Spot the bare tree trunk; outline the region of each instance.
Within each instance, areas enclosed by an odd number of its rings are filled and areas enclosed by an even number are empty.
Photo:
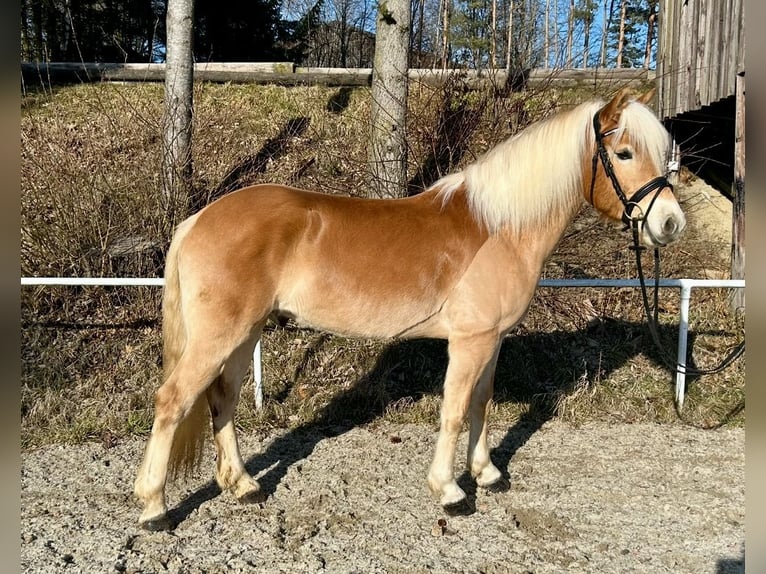
[[[559,33],[558,10],[558,0],[554,0],[553,20],[554,20],[553,42],[554,60],[554,67],[559,67],[560,62],[559,45]]]
[[[523,41],[520,59],[520,64],[523,69],[530,67],[530,59],[534,34],[532,28],[534,28],[534,17],[530,17],[529,3],[532,0],[522,0],[521,11],[520,33],[523,34]],[[530,21],[531,20],[532,24],[530,27]]]
[[[509,0],[508,9],[507,43],[506,44],[506,68],[509,73],[511,72],[512,62],[513,31],[513,22],[514,0]]]
[[[417,66],[422,68],[423,56],[423,44],[424,22],[424,10],[425,0],[420,0],[418,7],[418,52],[417,50],[418,58],[418,62]]]
[[[627,3],[626,0],[621,0],[621,11],[619,31],[617,51],[616,67],[621,69],[622,65],[624,44],[624,40],[625,24]]]
[[[575,20],[575,0],[570,0],[570,4],[568,18],[567,44],[566,49],[566,67],[571,68],[572,66],[572,60],[573,40]]]
[[[550,0],[546,0],[545,11],[544,39],[544,64],[543,68],[549,68],[550,46],[549,26],[550,14]]]
[[[583,52],[583,63],[582,68],[587,69],[588,67],[589,50],[590,36],[590,31],[592,19],[592,15],[588,14],[583,20],[584,31]]]
[[[450,16],[451,0],[442,0],[441,27],[442,33],[441,56],[442,69],[446,70],[449,56],[448,52],[449,46],[449,32]]]
[[[408,54],[411,14],[410,0],[389,0],[379,5],[378,12],[372,83],[370,162],[372,173],[372,185],[379,197],[401,197],[406,195],[407,165],[406,121],[408,86]]]
[[[20,9],[21,7],[21,61],[32,61],[35,59],[29,55],[32,53],[32,42],[30,38],[30,30],[29,26],[30,22],[29,7],[29,0],[21,0]]]
[[[645,69],[649,69],[651,58],[651,48],[654,36],[654,31],[657,12],[656,4],[650,3],[650,10],[647,22],[647,37],[646,42],[644,63],[643,68]]]
[[[443,6],[446,0],[439,0],[437,15],[436,36],[433,49],[434,55],[434,62],[431,67],[436,69],[437,55],[436,50],[442,46],[442,31],[441,19],[443,11]],[[441,57],[439,54],[438,56],[440,59]]]
[[[606,66],[606,50],[607,44],[608,22],[608,18],[607,7],[610,0],[604,0],[603,5],[602,28],[601,32],[600,55],[599,64],[602,68]]]
[[[497,19],[497,0],[492,0],[491,9],[491,36],[490,43],[490,68],[494,69],[497,67],[496,48]]]
[[[193,82],[193,0],[169,0],[166,21],[167,30],[165,92],[163,129],[164,133],[163,162],[163,199],[166,211],[172,226],[185,216],[188,209],[191,189],[192,165],[191,144],[192,140]]]

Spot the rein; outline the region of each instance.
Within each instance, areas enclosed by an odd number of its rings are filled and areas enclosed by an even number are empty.
[[[640,244],[639,235],[639,222],[648,215],[659,193],[666,188],[674,189],[665,176],[659,176],[651,180],[640,188],[628,199],[617,178],[610,158],[604,144],[604,138],[615,132],[617,127],[602,133],[598,111],[593,118],[596,146],[592,162],[592,177],[590,195],[592,205],[597,165],[599,158],[605,172],[611,181],[614,190],[624,207],[622,219],[626,227],[631,229],[633,244],[628,248],[635,252],[637,269],[645,314],[652,338],[663,362],[669,368],[677,373],[683,373],[691,375],[707,375],[721,372],[741,356],[745,349],[744,340],[737,344],[717,366],[706,369],[699,369],[681,365],[667,354],[662,344],[659,333],[658,300],[660,273],[660,261],[659,248],[654,248],[654,272],[653,305],[650,305],[641,257],[641,253],[648,248]],[[645,213],[637,204],[652,191],[656,192]],[[636,206],[641,213],[636,217],[632,216],[632,211]]]

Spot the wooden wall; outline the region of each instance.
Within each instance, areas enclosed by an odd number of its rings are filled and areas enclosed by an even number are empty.
[[[667,118],[708,105],[736,93],[736,75],[744,71],[745,40],[744,27],[744,0],[665,0],[660,3],[657,72],[659,114],[661,118]]]
[[[745,276],[745,14],[744,0],[665,0],[660,3],[659,36],[657,63],[658,113],[678,143],[682,162],[732,200],[732,227],[731,278],[742,280]],[[745,309],[745,290],[735,289],[731,304],[736,313]],[[695,160],[698,164],[697,169],[692,168]]]

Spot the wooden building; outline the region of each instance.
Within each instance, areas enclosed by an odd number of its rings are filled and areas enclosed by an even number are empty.
[[[744,278],[745,252],[745,129],[745,0],[665,0],[660,2],[657,66],[658,112],[680,148],[680,162],[731,199],[733,203],[731,278]],[[734,307],[744,307],[744,290],[735,290]]]

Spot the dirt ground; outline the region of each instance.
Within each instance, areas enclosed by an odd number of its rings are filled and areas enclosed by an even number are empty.
[[[447,517],[427,490],[425,478],[437,431],[424,425],[377,424],[349,429],[280,431],[268,437],[243,436],[242,444],[249,470],[258,476],[269,497],[262,505],[240,505],[211,482],[214,463],[210,454],[197,475],[169,486],[169,503],[176,528],[171,532],[149,533],[137,528],[138,509],[130,493],[144,442],[133,440],[112,445],[54,446],[24,453],[22,468],[21,563],[23,572],[361,572],[535,572],[661,572],[711,574],[744,572],[745,460],[744,429],[700,430],[682,426],[589,424],[576,428],[551,420],[539,429],[517,425],[490,433],[494,461],[510,480],[510,490],[498,494],[475,489],[465,474],[460,479],[471,500],[471,514]],[[465,435],[458,446],[463,459]]]
[[[676,190],[687,218],[687,225],[685,236],[689,234],[698,234],[711,242],[711,249],[719,250],[726,257],[730,255],[732,228],[732,204],[730,200],[710,186],[703,180],[686,173],[676,185]]]

